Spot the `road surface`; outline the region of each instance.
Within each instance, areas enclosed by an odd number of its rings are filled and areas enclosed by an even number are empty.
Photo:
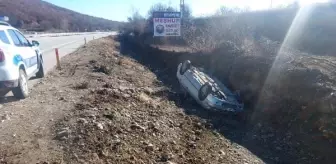
[[[87,42],[92,41],[90,40],[96,39],[107,36],[113,34],[115,35],[117,33],[102,33],[98,34],[93,34],[75,35],[71,36],[49,37],[38,37],[28,38],[29,41],[35,40],[39,42],[40,44],[40,48],[43,53],[44,65],[45,73],[49,72],[56,64],[55,48],[58,48],[60,57],[61,58],[68,54],[73,52],[78,48],[85,43],[85,37]],[[11,91],[5,97],[4,99],[0,101],[0,106],[2,103],[6,103],[11,101],[15,101]],[[29,88],[32,88],[34,84],[38,83],[38,79],[31,79],[29,82]]]
[[[86,38],[87,42],[92,41],[90,40],[96,39],[107,36],[111,33],[107,33],[105,34],[97,34],[77,35],[71,36],[51,37],[45,37],[29,38],[29,40],[35,40],[39,42],[40,44],[40,49],[42,50],[43,54],[45,70],[49,71],[54,67],[56,63],[55,52],[55,48],[59,48],[59,53],[61,58],[62,57],[74,51],[79,47],[85,43],[84,38]]]

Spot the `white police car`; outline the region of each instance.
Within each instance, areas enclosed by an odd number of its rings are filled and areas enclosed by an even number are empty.
[[[28,84],[28,78],[35,76],[38,78],[44,77],[43,62],[41,51],[39,49],[39,43],[36,41],[29,42],[22,33],[5,22],[0,22],[0,96],[4,96],[6,94],[11,90],[16,98],[23,99],[27,97],[29,93]]]

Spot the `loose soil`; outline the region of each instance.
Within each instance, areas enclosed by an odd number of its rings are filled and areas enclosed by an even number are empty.
[[[130,58],[119,53],[120,45],[112,36],[95,40],[62,59],[62,70],[54,70],[34,87],[29,98],[24,100],[8,103],[1,106],[1,130],[0,163],[264,163],[261,159],[242,146],[232,141],[213,129],[213,125],[207,120],[194,115],[190,115],[186,110],[179,105],[182,99],[179,94],[166,85],[147,67]],[[187,100],[183,103],[194,104],[193,100]]]
[[[171,163],[333,163],[334,141],[334,112],[330,112],[328,107],[324,107],[322,102],[333,105],[335,98],[333,93],[335,79],[334,60],[323,57],[298,55],[294,57],[286,55],[277,61],[286,61],[287,66],[273,64],[275,56],[265,57],[256,55],[246,56],[226,45],[211,57],[198,53],[177,52],[150,47],[135,43],[133,39],[106,37],[91,42],[62,59],[62,70],[54,70],[34,87],[29,98],[24,100],[11,102],[7,100],[1,101],[0,109],[0,163]],[[175,76],[177,63],[190,58],[195,65],[204,67],[213,73],[232,89],[242,89],[243,97],[248,109],[242,116],[204,110],[193,100],[179,93],[179,86]],[[283,84],[264,88],[265,81],[270,83],[275,79]],[[274,73],[271,77],[267,74],[270,70]],[[305,103],[312,99],[317,99],[311,103]],[[323,114],[319,111],[326,108]],[[267,93],[269,88],[274,89]]]
[[[190,114],[196,115],[212,123],[213,128],[226,137],[244,146],[268,163],[332,163],[336,160],[333,155],[336,145],[336,130],[334,106],[336,105],[335,87],[336,58],[329,56],[318,56],[311,54],[303,53],[293,49],[285,47],[280,44],[264,39],[259,42],[250,41],[248,46],[242,49],[238,48],[231,42],[224,43],[220,47],[209,52],[176,51],[172,45],[170,48],[157,46],[146,45],[140,38],[124,36],[120,38],[123,43],[121,47],[123,51],[150,68],[166,86],[171,86],[175,92],[179,90],[178,82],[174,79],[176,72],[176,65],[188,59],[196,66],[202,67],[210,73],[214,75],[233,90],[239,90],[246,106],[242,119],[233,118],[220,114],[202,110],[197,106],[184,102],[178,104]]]
[[[64,160],[68,163],[80,163],[84,162],[93,163],[261,163],[263,162],[246,149],[230,141],[218,133],[209,129],[212,125],[195,116],[189,116],[169,98],[178,95],[162,84],[150,70],[133,59],[120,55],[118,51],[120,45],[112,38],[105,38],[93,43],[84,48],[84,53],[78,53],[68,56],[63,65],[62,75],[70,75],[68,80],[78,84],[78,78],[82,81],[77,87],[88,91],[74,107],[72,113],[56,126],[66,153]]]

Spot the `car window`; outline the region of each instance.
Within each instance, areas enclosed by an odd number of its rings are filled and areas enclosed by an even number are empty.
[[[0,39],[3,43],[8,44],[10,44],[9,40],[5,32],[6,31],[0,30]]]
[[[28,40],[19,32],[18,31],[14,31],[17,36],[18,37],[20,41],[23,46],[30,46],[30,44]]]
[[[21,46],[21,43],[14,31],[15,30],[8,30],[8,33],[11,39],[12,39],[15,46]]]

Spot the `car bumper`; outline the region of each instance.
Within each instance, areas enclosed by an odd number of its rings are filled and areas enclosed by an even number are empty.
[[[18,80],[11,80],[9,81],[0,81],[0,90],[11,88],[14,88],[18,86]]]
[[[1,65],[0,66],[0,82],[14,81],[18,79],[19,79],[19,71],[15,71],[15,70],[19,70],[19,67],[13,65],[7,64],[8,65],[3,64]]]

